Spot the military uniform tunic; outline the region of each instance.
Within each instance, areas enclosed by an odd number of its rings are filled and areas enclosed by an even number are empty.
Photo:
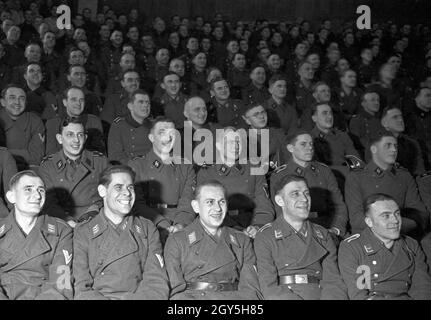
[[[381,193],[387,194],[393,197],[402,211],[403,217],[408,218],[407,220],[403,218],[406,229],[412,223],[411,219],[415,221],[421,229],[425,230],[429,223],[429,214],[426,209],[419,196],[415,181],[405,168],[400,167],[396,165],[384,171],[371,160],[364,168],[350,173],[347,177],[345,187],[345,201],[348,208],[350,225],[352,229],[352,233],[357,233],[363,230],[366,226],[364,219],[363,202],[370,194]]]
[[[297,164],[291,159],[287,164],[280,167],[272,174],[270,179],[271,189],[271,197],[278,216],[282,214],[282,210],[275,202],[275,187],[280,180],[287,175],[296,175],[304,177],[310,190],[310,194],[312,201],[310,210],[318,215],[310,219],[314,222],[328,228],[334,227],[340,230],[340,236],[344,235],[347,225],[348,218],[347,209],[335,177],[330,168],[321,163],[313,161],[305,168]]]
[[[73,162],[65,156],[62,150],[48,157],[40,165],[39,172],[45,184],[47,191],[47,197],[45,206],[49,214],[66,220],[74,219],[78,219],[84,214],[91,211],[98,211],[101,206],[101,199],[97,192],[97,188],[99,181],[99,175],[108,165],[108,159],[101,154],[95,151],[84,150],[79,161]]]
[[[198,218],[194,222],[184,229],[169,236],[164,250],[164,254],[171,287],[171,299],[186,299],[225,300],[256,299],[260,296],[259,287],[255,266],[255,256],[250,239],[244,234],[228,227],[222,227],[219,237],[209,235]],[[186,289],[187,283],[194,282],[227,283],[238,283],[238,290],[226,291],[194,290]]]
[[[74,282],[75,300],[127,300],[138,299],[142,300],[167,299],[169,292],[168,281],[162,254],[162,248],[157,230],[151,222],[141,217],[129,215],[115,229],[112,223],[106,218],[103,208],[96,217],[81,224],[76,227],[73,240],[75,258],[73,264],[75,283]]]
[[[406,236],[402,236],[395,241],[391,250],[387,249],[383,243],[375,235],[368,227],[359,234],[356,234],[346,239],[340,244],[339,253],[339,267],[344,281],[348,289],[349,298],[353,300],[374,299],[431,299],[431,276],[427,271],[427,267],[424,254],[416,240]],[[358,288],[358,283],[364,287]],[[360,277],[365,278],[364,280],[358,278]]]
[[[151,123],[149,119],[145,119],[142,124],[138,123],[129,113],[124,117],[119,117],[114,120],[109,131],[108,142],[108,156],[111,161],[117,161],[123,164],[127,164],[128,161],[134,158],[145,154],[152,149],[152,144],[148,137],[151,127]]]
[[[257,261],[257,266],[260,286],[265,299],[272,300],[277,299],[298,300],[335,299],[339,300],[347,298],[344,285],[339,272],[337,262],[337,250],[331,237],[326,229],[310,222],[305,222],[306,236],[298,234],[284,218],[281,214],[273,223],[265,226],[257,233],[254,245]],[[279,284],[279,277],[289,275],[305,278],[305,275],[319,279],[318,283],[303,283]]]
[[[149,206],[158,210],[141,212],[144,216],[152,221],[158,227],[165,228],[169,227],[172,223],[187,225],[194,220],[195,214],[191,206],[191,201],[193,197],[193,189],[196,183],[196,175],[191,164],[165,164],[151,149],[145,156],[139,157],[132,160],[128,164],[136,173],[135,184],[137,188],[137,192],[138,202],[145,203]]]
[[[17,169],[15,161],[10,153],[6,148],[0,147],[0,191],[1,189],[0,196],[1,196],[0,201],[0,219],[9,215],[8,203],[6,200],[5,195],[9,188],[9,182],[12,176],[17,173]]]
[[[12,120],[3,107],[0,111],[0,125],[4,130],[6,134],[6,146],[15,159],[18,167],[21,171],[29,166],[38,166],[40,163],[44,155],[45,145],[45,128],[41,119],[36,114],[29,112],[22,113],[16,120]]]
[[[14,210],[7,217],[0,219],[0,300],[61,300],[72,299],[73,295],[71,283],[72,237],[72,229],[64,222],[58,219],[44,215],[39,216],[34,227],[26,237],[16,221]]]
[[[263,105],[267,112],[268,116],[268,127],[274,127],[281,128],[288,134],[294,131],[298,126],[298,116],[295,108],[291,105],[285,102],[279,104],[272,98],[268,99],[270,100],[265,101]]]

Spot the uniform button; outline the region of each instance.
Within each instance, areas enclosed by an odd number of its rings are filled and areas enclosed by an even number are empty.
[[[132,141],[133,140],[136,138],[132,137]]]
[[[205,292],[203,292],[202,291],[201,296],[205,296]]]
[[[406,281],[406,287],[410,286],[409,285]]]
[[[198,268],[200,269],[204,266],[201,265],[199,265]]]
[[[195,254],[198,255],[199,253],[199,251],[196,251]]]
[[[374,260],[373,262],[372,260],[372,264],[375,265],[378,263]]]
[[[104,276],[104,272],[102,272],[101,275]]]
[[[374,274],[374,277],[377,278],[378,278],[378,274]]]
[[[320,274],[320,271],[316,271],[316,274]]]
[[[373,283],[374,286],[377,286],[379,284],[377,283]]]
[[[63,182],[64,179],[60,179],[60,182]]]
[[[291,290],[292,288],[290,285],[286,286],[289,287],[287,288]]]

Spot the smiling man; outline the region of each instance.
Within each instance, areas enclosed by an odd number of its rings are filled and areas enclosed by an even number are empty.
[[[49,214],[63,219],[73,227],[75,226],[77,221],[84,220],[98,212],[102,204],[101,199],[97,193],[98,175],[108,166],[108,160],[100,152],[86,150],[84,147],[87,137],[84,125],[79,118],[65,118],[59,125],[56,138],[63,149],[47,157],[42,162],[39,171],[46,184],[47,192],[47,200],[46,209]]]
[[[129,112],[126,116],[116,118],[113,123],[109,131],[108,142],[108,153],[110,161],[117,161],[124,164],[136,157],[144,155],[153,147],[148,137],[152,124],[148,117],[149,117],[151,109],[151,103],[149,93],[139,89],[131,94],[128,106]]]
[[[257,234],[254,244],[257,260],[257,265],[260,285],[265,299],[306,300],[331,299],[346,299],[345,287],[339,272],[337,262],[337,249],[329,233],[325,228],[313,223],[308,220],[310,212],[311,202],[310,192],[305,178],[294,175],[288,175],[279,180],[275,189],[275,203],[282,208],[282,213],[275,221],[264,226]]]
[[[7,217],[0,219],[0,300],[59,300],[72,299],[73,294],[71,284],[72,236],[72,230],[64,221],[40,213],[45,202],[45,185],[41,178],[33,171],[28,170],[19,172],[12,177],[9,183],[9,190],[6,195],[8,199],[13,205],[13,209]]]
[[[84,112],[87,101],[83,89],[73,86],[65,90],[62,101],[65,111],[63,115],[47,120],[46,125],[46,131],[47,135],[46,144],[46,155],[50,155],[60,150],[61,146],[56,138],[56,134],[60,125],[65,118],[79,117],[84,125],[87,134],[87,138],[85,148],[91,151],[97,151],[103,153],[105,152],[105,145],[101,120],[95,115]]]
[[[219,181],[211,180],[203,183],[196,188],[194,198],[191,203],[194,211],[199,215],[192,224],[168,238],[165,248],[164,256],[172,290],[170,299],[191,300],[219,300],[257,299],[260,295],[255,264],[255,257],[250,239],[239,231],[222,225],[227,212],[227,191]]]
[[[364,220],[367,226],[360,234],[353,235],[341,243],[339,251],[339,267],[344,281],[348,289],[349,298],[353,300],[414,299],[427,300],[431,299],[431,277],[427,270],[427,266],[425,262],[425,256],[417,241],[407,236],[399,235],[402,226],[401,211],[394,198],[384,194],[372,194],[364,201],[365,213]]]
[[[130,214],[135,201],[134,181],[135,174],[130,167],[122,165],[109,167],[101,173],[97,190],[99,194],[103,199],[103,207],[93,220],[78,225],[74,237],[74,249],[75,259],[73,264],[75,281],[75,299],[82,300],[140,300],[167,299],[169,291],[167,276],[162,254],[162,248],[157,229],[149,220]]]
[[[398,150],[397,140],[390,131],[383,131],[379,131],[372,136],[370,142],[370,149],[372,158],[364,168],[353,171],[346,177],[345,192],[345,201],[348,208],[350,225],[353,233],[357,233],[363,230],[366,226],[364,219],[364,212],[363,203],[368,196],[375,193],[383,192],[393,197],[401,209],[401,213],[403,221],[403,227],[402,232],[412,232],[411,234],[418,237],[422,232],[426,230],[429,224],[429,214],[426,209],[419,196],[416,184],[413,178],[406,169],[400,166],[396,162]]]

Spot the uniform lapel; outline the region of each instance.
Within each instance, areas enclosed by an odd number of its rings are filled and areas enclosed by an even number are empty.
[[[380,281],[384,281],[393,277],[399,273],[405,271],[413,266],[413,261],[411,258],[411,253],[407,252],[409,251],[403,247],[403,240],[399,239],[394,243],[393,253],[393,257],[388,267],[385,272],[381,275]]]
[[[315,234],[315,230],[311,226],[310,222],[306,221],[307,225],[306,249],[301,257],[298,261],[298,266],[308,266],[318,261],[328,253],[328,252],[320,243],[316,238],[324,235],[320,234]]]
[[[78,167],[73,177],[73,180],[71,184],[71,190],[70,192],[72,193],[74,189],[89,173],[93,168],[93,160],[90,152],[86,150],[84,150],[84,151],[81,158],[81,162]]]
[[[46,240],[45,235],[42,231],[44,224],[45,216],[40,216],[37,221],[27,238],[21,237],[17,234],[21,232],[18,226],[13,215],[11,213],[8,218],[13,220],[11,222],[14,236],[10,237],[9,247],[8,251],[16,254],[14,255],[10,261],[9,265],[3,270],[6,272],[11,270],[24,263],[45,253],[50,251],[52,249],[48,241]]]

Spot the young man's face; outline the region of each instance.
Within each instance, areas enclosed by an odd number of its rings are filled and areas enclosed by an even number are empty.
[[[278,80],[270,86],[269,91],[273,96],[279,99],[283,99],[286,97],[287,91],[287,84],[285,80]]]
[[[17,211],[26,216],[33,217],[39,215],[45,202],[46,196],[46,192],[44,184],[41,178],[24,175],[19,180],[15,186],[11,190],[7,192],[7,196],[8,200],[12,203]]]
[[[365,221],[368,226],[372,231],[379,239],[383,241],[394,240],[398,239],[400,235],[401,225],[402,221],[399,206],[392,200],[385,200],[383,201],[377,201],[371,205],[370,209],[366,216]]]
[[[123,79],[121,82],[122,87],[123,87],[126,92],[131,93],[138,89],[139,88],[140,80],[138,73],[134,72],[128,72],[124,74]]]
[[[266,79],[266,73],[264,68],[262,67],[256,67],[252,72],[250,76],[251,80],[255,83],[259,85],[263,85],[265,83]]]
[[[171,61],[169,71],[175,72],[177,74],[181,77],[183,77],[185,74],[185,66],[183,61],[179,59],[175,59]]]
[[[136,118],[141,119],[145,119],[149,116],[151,108],[151,104],[149,96],[145,94],[136,94],[133,103],[128,102],[128,108],[133,116]]]
[[[109,210],[109,212],[117,216],[124,217],[129,214],[132,209],[136,197],[134,188],[134,184],[132,178],[129,173],[123,172],[119,172],[111,174],[111,181],[108,186],[99,185],[98,188],[99,195],[103,198],[105,210]]]
[[[314,153],[314,148],[313,141],[312,137],[308,134],[301,134],[296,137],[294,143],[292,144],[288,144],[287,147],[288,151],[291,153],[293,158],[298,161],[307,162],[311,161],[313,157]]]
[[[217,230],[222,224],[227,212],[227,201],[223,189],[219,187],[213,186],[204,186],[201,190],[199,195],[197,199],[192,201],[192,206],[195,212],[199,214],[199,218],[202,224],[210,231]]]
[[[72,117],[77,117],[81,115],[84,109],[85,105],[85,98],[83,93],[82,90],[72,88],[68,91],[66,99],[63,99],[63,104],[65,105],[66,109],[68,115]]]
[[[76,66],[72,68],[71,67],[70,73],[67,77],[67,78],[70,82],[72,86],[76,86],[77,87],[82,88],[85,86],[86,82],[86,73],[84,68],[80,66]]]
[[[179,92],[181,85],[180,79],[178,75],[174,74],[170,75],[167,75],[165,76],[162,84],[162,88],[165,89],[168,94],[172,96],[176,96]]]
[[[386,115],[383,117],[382,121],[382,125],[390,131],[398,134],[404,132],[405,128],[403,117],[401,110],[395,108],[387,111]]]
[[[39,65],[33,64],[31,64],[27,66],[26,72],[24,75],[25,80],[30,83],[36,86],[40,85],[40,82],[41,84],[43,78],[42,73],[41,67]]]
[[[387,165],[391,165],[395,163],[397,157],[398,149],[397,138],[388,136],[383,138],[378,142],[377,142],[371,146],[371,150],[372,154],[374,160],[379,163],[383,163]]]
[[[83,151],[85,142],[87,137],[86,138],[85,130],[82,124],[76,123],[69,123],[66,127],[62,128],[61,134],[57,134],[56,136],[58,143],[62,145],[63,152],[67,157],[72,158],[79,157]]]
[[[319,105],[315,113],[312,117],[312,119],[320,130],[323,130],[332,129],[333,125],[333,114],[332,110],[330,106],[326,104],[322,105]]]
[[[252,128],[257,129],[261,129],[266,127],[267,125],[268,120],[267,113],[263,106],[260,106],[260,105],[255,107],[248,110],[245,114],[244,119],[247,124]]]
[[[304,221],[308,218],[310,210],[311,204],[311,199],[309,190],[305,182],[301,181],[291,181],[290,183],[286,184],[279,194],[275,196],[275,200],[278,205],[282,207],[283,211],[283,215],[289,220],[293,222],[300,222]]]
[[[230,94],[230,90],[228,85],[226,81],[224,80],[213,83],[215,84],[211,92],[215,97],[215,98],[223,101],[229,99]]]

